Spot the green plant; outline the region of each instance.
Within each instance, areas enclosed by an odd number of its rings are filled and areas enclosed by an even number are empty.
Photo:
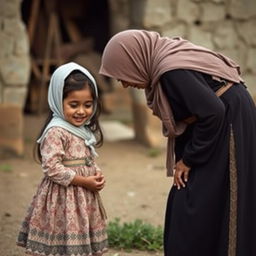
[[[147,153],[148,156],[151,157],[156,157],[161,154],[161,150],[159,148],[155,148],[153,147],[149,149]]]
[[[11,172],[12,170],[12,169],[11,165],[7,164],[1,164],[0,167],[0,171],[5,172]]]
[[[150,224],[146,223],[141,220],[137,219],[135,221],[128,223],[120,223],[120,219],[116,218],[115,220],[109,223],[107,231],[108,231],[109,243],[110,247],[120,249],[128,250],[135,249],[142,250],[155,251],[162,250],[163,246],[163,231],[161,226],[155,227]]]

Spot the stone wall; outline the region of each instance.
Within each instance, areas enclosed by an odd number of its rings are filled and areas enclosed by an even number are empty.
[[[141,16],[137,15],[137,22],[143,28],[157,31],[164,36],[180,36],[193,42],[222,53],[235,60],[241,67],[242,76],[245,80],[251,93],[256,97],[256,4],[256,0],[136,0],[136,4],[143,1],[144,9]],[[109,0],[112,6],[113,18],[113,34],[121,30],[128,28],[132,22],[129,20],[134,14],[130,12],[138,11],[133,7],[134,0]]]
[[[242,76],[245,80],[251,93],[256,97],[256,6],[255,0],[175,0],[146,0],[145,11],[143,19],[143,26],[148,29],[153,29],[158,31],[165,36],[181,36],[193,42],[222,53],[228,56],[237,62],[241,67]]]
[[[23,109],[27,92],[27,86],[30,72],[29,49],[29,45],[25,27],[21,20],[20,5],[22,0],[0,0],[0,61],[0,111],[1,115],[0,122],[0,154],[3,148],[8,148],[20,155],[23,153],[23,126],[22,121]]]

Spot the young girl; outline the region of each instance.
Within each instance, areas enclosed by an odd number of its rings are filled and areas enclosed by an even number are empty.
[[[26,253],[31,255],[72,256],[100,256],[106,251],[108,246],[105,221],[106,215],[98,192],[104,187],[105,179],[94,160],[97,155],[94,146],[102,146],[103,138],[98,119],[99,113],[98,94],[95,80],[86,69],[75,63],[69,63],[61,66],[53,73],[50,83],[48,94],[48,103],[52,112],[45,125],[38,140],[37,155],[42,165],[44,177],[33,199],[27,215],[22,225],[18,238],[17,244],[26,248]]]

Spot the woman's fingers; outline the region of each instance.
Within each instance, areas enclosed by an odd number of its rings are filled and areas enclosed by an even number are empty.
[[[189,177],[189,170],[185,170],[187,171],[184,171],[184,181],[187,182]]]
[[[190,167],[186,166],[181,159],[176,165],[175,168],[174,180],[174,184],[179,190],[181,187],[185,187],[187,185],[185,184],[188,180],[189,176]]]
[[[178,189],[182,188],[180,187],[185,187],[185,184],[182,178],[183,171],[177,170],[176,169],[175,178],[175,184],[176,184]]]

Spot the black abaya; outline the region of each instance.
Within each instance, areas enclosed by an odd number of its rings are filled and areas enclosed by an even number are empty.
[[[196,71],[179,69],[166,72],[161,77],[160,82],[172,109],[174,117],[177,121],[196,115],[197,121],[187,127],[186,131],[180,136],[176,138],[175,147],[176,161],[182,159],[185,164],[191,167],[186,187],[179,190],[175,187],[171,189],[167,203],[164,238],[164,246],[165,256],[256,256],[256,203],[256,159],[255,155],[256,149],[256,113],[255,104],[243,84],[235,84],[219,98],[213,93],[223,84],[214,80],[208,75]],[[230,163],[235,160],[235,173],[237,180],[233,181],[232,194],[236,196],[235,201],[232,196],[233,203],[236,207],[231,214],[230,193]],[[230,156],[230,141],[234,134],[235,155],[234,159]]]

